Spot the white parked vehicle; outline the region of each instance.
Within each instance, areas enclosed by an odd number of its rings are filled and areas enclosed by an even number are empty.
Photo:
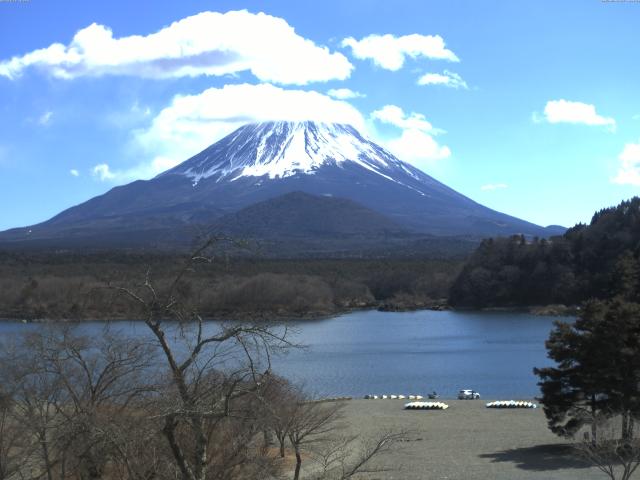
[[[480,399],[480,394],[477,392],[473,390],[469,389],[464,389],[459,391],[458,395],[458,399],[464,400],[465,399],[470,399],[474,400],[476,399]]]

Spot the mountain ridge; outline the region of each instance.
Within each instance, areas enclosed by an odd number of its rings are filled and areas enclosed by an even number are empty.
[[[263,237],[279,236],[285,234],[292,237],[317,236],[356,236],[389,235],[407,236],[412,233],[384,216],[350,200],[328,196],[318,196],[296,191],[250,205],[238,211],[226,215],[214,222],[212,230]]]
[[[450,188],[409,164],[397,158],[350,126],[342,124],[307,122],[267,122],[245,125],[179,165],[149,180],[140,180],[118,187],[64,211],[45,222],[0,233],[0,241],[21,242],[74,239],[79,244],[83,235],[87,239],[133,231],[142,238],[148,230],[150,245],[156,241],[151,236],[165,230],[175,237],[188,236],[187,232],[203,227],[203,218],[209,224],[251,205],[293,192],[347,199],[383,216],[406,230],[428,235],[477,237],[520,234],[545,237],[562,231],[551,230],[487,208]],[[114,246],[126,241],[126,234]]]

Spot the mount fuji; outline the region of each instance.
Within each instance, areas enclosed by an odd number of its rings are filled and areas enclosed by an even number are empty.
[[[0,233],[0,243],[79,247],[108,247],[175,246],[188,244],[195,232],[212,227],[217,231],[229,231],[239,235],[278,238],[306,237],[361,238],[371,242],[378,238],[415,238],[421,236],[461,236],[477,238],[487,236],[519,234],[544,237],[565,231],[560,227],[542,227],[482,206],[393,155],[361,134],[349,124],[305,122],[268,122],[245,125],[188,160],[148,181],[137,181],[118,187],[62,212],[49,220],[33,226],[13,229]]]

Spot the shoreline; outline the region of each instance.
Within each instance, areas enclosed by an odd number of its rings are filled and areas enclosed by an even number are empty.
[[[235,311],[224,310],[217,312],[201,314],[205,321],[236,321],[245,320],[260,322],[280,322],[320,320],[355,312],[377,311],[386,312],[401,312],[427,310],[437,311],[452,310],[449,306],[439,302],[430,303],[422,302],[410,305],[396,306],[388,302],[383,301],[366,305],[314,311],[295,312],[275,311],[277,312]],[[88,321],[143,321],[143,318],[129,317],[87,318],[35,318],[19,314],[10,316],[0,313],[0,322],[13,321],[32,323],[78,323]]]
[[[225,311],[202,316],[205,321],[245,321],[269,323],[274,323],[298,321],[310,321],[323,320],[355,312],[377,311],[395,313],[425,311],[480,312],[519,313],[528,313],[535,316],[552,317],[569,317],[576,316],[580,311],[580,307],[561,305],[532,306],[494,307],[470,308],[453,307],[442,301],[430,303],[408,304],[399,305],[387,302],[380,302],[376,304],[358,307],[351,307],[328,311],[288,312],[233,312]],[[0,322],[46,323],[76,323],[100,321],[128,321],[143,322],[143,318],[129,317],[89,318],[31,318],[27,316],[8,316],[0,314]]]

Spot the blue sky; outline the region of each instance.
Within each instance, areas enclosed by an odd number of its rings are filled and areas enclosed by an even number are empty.
[[[151,176],[199,151],[245,121],[305,118],[353,123],[396,154],[479,203],[542,225],[587,222],[594,212],[640,192],[640,64],[637,51],[640,40],[640,3],[590,0],[517,2],[497,1],[332,1],[314,2],[268,1],[96,2],[31,0],[0,3],[0,229],[37,223],[120,184]]]

